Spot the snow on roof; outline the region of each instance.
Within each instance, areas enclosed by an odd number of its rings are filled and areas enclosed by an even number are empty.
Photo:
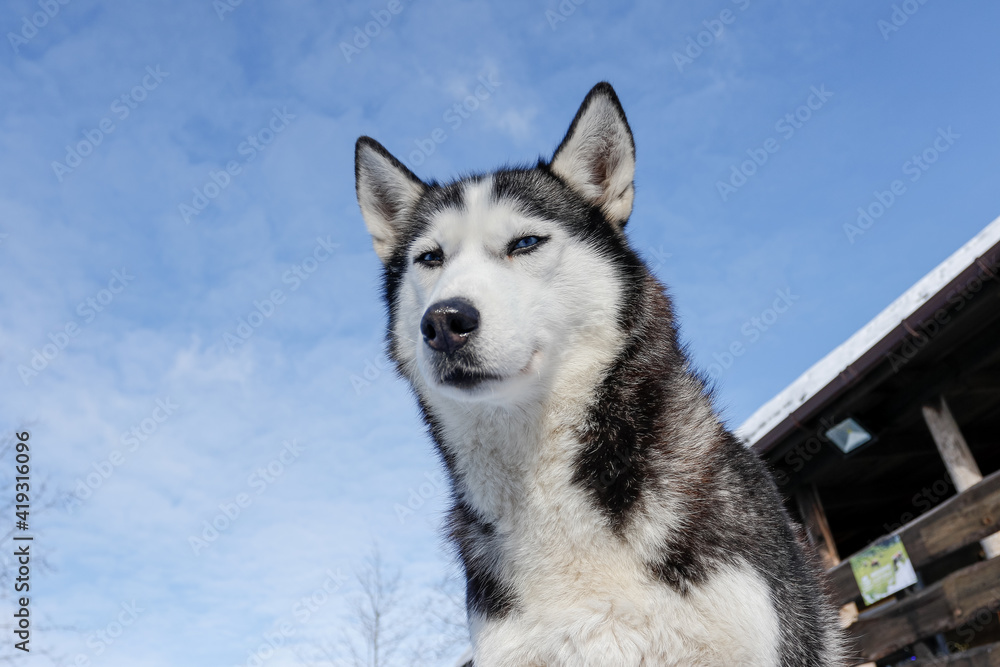
[[[751,447],[839,375],[849,366],[917,310],[922,305],[952,281],[964,270],[1000,241],[1000,217],[998,217],[958,250],[926,275],[847,340],[824,357],[783,390],[763,405],[738,428],[736,435]]]

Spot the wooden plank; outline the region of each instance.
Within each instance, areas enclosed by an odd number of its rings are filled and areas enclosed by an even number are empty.
[[[1000,667],[1000,643],[994,643],[959,653],[947,656],[941,656],[934,659],[915,661],[907,664],[911,667]]]
[[[918,569],[934,560],[994,533],[1000,528],[1000,471],[997,471],[966,491],[949,499],[883,538],[900,535],[915,568]],[[834,601],[839,606],[861,597],[849,563],[847,559],[827,572],[827,583]]]
[[[981,609],[1000,609],[1000,558],[977,563],[954,573],[921,591],[894,603],[885,604],[861,613],[857,622],[847,630],[858,651],[857,662],[878,660],[923,638],[958,627],[975,616]]]
[[[923,416],[956,489],[961,493],[981,481],[983,477],[978,466],[958,425],[944,397],[939,395],[936,399],[922,406]],[[981,542],[987,558],[992,558],[1000,554],[1000,534],[984,538]]]

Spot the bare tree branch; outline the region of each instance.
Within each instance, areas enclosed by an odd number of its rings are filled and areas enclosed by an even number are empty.
[[[400,582],[402,573],[386,566],[377,545],[373,545],[362,566],[355,574],[361,593],[353,600],[352,609],[353,628],[348,632],[344,642],[353,667],[388,667],[396,663],[396,659],[412,631],[412,619],[406,619],[401,612],[403,599]]]
[[[296,654],[304,667],[435,667],[444,664],[451,664],[469,644],[469,633],[465,616],[464,581],[456,572],[451,572],[432,588],[414,598],[403,582],[400,569],[387,565],[377,545],[373,545],[355,574],[357,592],[349,598],[349,609],[340,630],[308,641],[297,649]]]
[[[424,615],[427,620],[429,635],[435,637],[434,645],[430,649],[432,657],[437,661],[454,657],[456,653],[468,646],[471,641],[466,612],[464,578],[453,568],[433,588],[424,605]]]

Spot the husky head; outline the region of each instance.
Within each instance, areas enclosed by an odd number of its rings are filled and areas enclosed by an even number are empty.
[[[385,266],[384,289],[389,311],[389,353],[424,401],[528,405],[552,391],[571,390],[573,377],[611,359],[619,348],[645,268],[625,242],[623,230],[633,207],[634,139],[612,86],[603,82],[590,91],[550,162],[468,177],[444,185],[423,182],[375,140],[362,136],[356,144],[356,185],[359,204],[376,252]]]

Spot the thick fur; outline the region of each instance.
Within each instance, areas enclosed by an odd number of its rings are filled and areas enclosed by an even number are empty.
[[[469,177],[444,185],[422,182],[375,141],[362,136],[356,149],[357,197],[384,271],[389,354],[411,385],[451,479],[453,496],[448,529],[465,569],[475,667],[680,666],[829,667],[843,664],[838,622],[818,582],[818,572],[784,512],[777,490],[761,462],[722,426],[703,385],[678,344],[671,305],[662,286],[628,244],[623,230],[633,209],[635,150],[625,115],[611,86],[602,82],[589,93],[551,162]],[[423,314],[458,298],[478,311],[478,329],[456,333],[465,343],[444,353],[428,344]]]

